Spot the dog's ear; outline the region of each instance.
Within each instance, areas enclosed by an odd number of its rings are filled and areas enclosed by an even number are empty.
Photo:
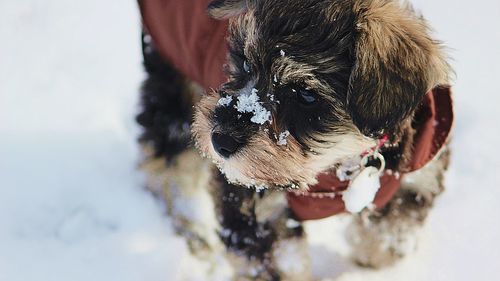
[[[423,19],[415,15],[411,8],[402,6],[395,1],[379,0],[358,1],[354,9],[356,17],[356,24],[355,63],[351,73],[347,98],[347,104],[349,112],[355,124],[363,134],[374,137],[390,132],[403,120],[413,113],[427,91],[440,84],[447,84],[450,70],[442,51],[441,45],[429,37],[429,29]]]
[[[208,5],[207,10],[208,14],[212,17],[216,19],[225,19],[229,18],[234,17],[246,11],[248,7],[248,0],[214,0]]]

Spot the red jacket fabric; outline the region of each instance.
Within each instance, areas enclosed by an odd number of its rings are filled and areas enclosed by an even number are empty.
[[[228,25],[228,21],[220,21],[210,18],[205,12],[210,0],[139,0],[139,5],[141,12],[144,27],[151,36],[156,48],[161,55],[165,59],[185,75],[202,86],[206,89],[216,89],[226,80],[223,70],[223,66],[226,62],[228,50],[226,40]]]

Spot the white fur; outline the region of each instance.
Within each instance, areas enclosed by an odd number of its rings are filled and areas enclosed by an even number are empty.
[[[308,251],[307,243],[307,239],[296,239],[281,240],[273,247],[273,257],[277,268],[281,273],[282,280],[293,281],[305,281],[312,280],[311,271],[311,263]]]
[[[353,157],[357,157],[377,144],[374,140],[364,136],[359,133],[354,133],[349,133],[334,135],[324,139],[327,143],[331,143],[331,145],[327,147],[314,149],[315,154],[311,154],[308,168],[320,172],[331,168],[335,165]]]

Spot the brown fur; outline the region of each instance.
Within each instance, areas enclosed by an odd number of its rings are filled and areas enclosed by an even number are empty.
[[[278,146],[263,132],[259,132],[262,136],[257,136],[255,143],[250,143],[245,150],[252,155],[243,153],[235,159],[232,159],[229,165],[213,150],[209,136],[214,125],[209,121],[218,98],[213,95],[205,98],[201,101],[195,114],[195,121],[193,124],[193,132],[197,140],[196,144],[200,151],[210,155],[215,164],[225,172],[226,176],[232,183],[252,186],[272,183],[276,186],[287,186],[292,183],[302,183],[301,187],[306,189],[307,185],[315,183],[315,171],[306,169],[306,157],[301,153],[299,145],[293,140],[289,142],[287,146]],[[238,174],[233,174],[235,170]]]
[[[247,9],[247,2],[239,0],[216,0],[211,3],[208,8],[208,12],[210,16],[216,19],[224,19],[233,17],[243,12]]]
[[[423,19],[417,17],[409,7],[402,6],[395,1],[381,0],[372,0],[368,1],[355,1],[354,10],[357,15],[356,25],[358,36],[356,47],[356,61],[350,80],[349,106],[355,115],[354,120],[362,130],[371,133],[377,133],[374,129],[393,132],[390,128],[412,114],[413,109],[419,102],[425,93],[438,85],[448,84],[450,68],[446,61],[440,44],[429,37],[429,28]],[[389,116],[390,111],[400,111],[399,116]],[[372,110],[365,110],[368,106]]]

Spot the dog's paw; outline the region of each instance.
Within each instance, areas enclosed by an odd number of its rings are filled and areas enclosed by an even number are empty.
[[[176,232],[181,236],[185,237],[190,252],[202,258],[210,256],[213,251],[213,245],[202,236],[195,232],[180,228],[176,228]]]
[[[417,239],[417,228],[410,224],[401,223],[384,220],[376,221],[364,221],[358,217],[350,226],[347,231],[347,239],[352,247],[352,257],[355,263],[361,266],[373,268],[380,268],[392,265],[408,254],[412,252],[416,249]]]
[[[283,239],[274,244],[272,254],[275,267],[280,272],[281,280],[290,281],[308,281],[313,280],[311,268],[311,263],[309,255],[309,250],[306,239],[298,238],[293,239]]]

